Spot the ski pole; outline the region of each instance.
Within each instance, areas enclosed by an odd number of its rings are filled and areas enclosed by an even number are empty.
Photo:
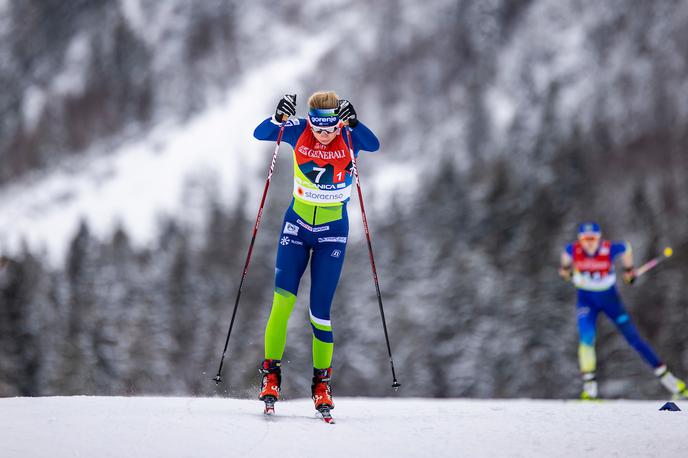
[[[665,247],[663,251],[662,255],[653,258],[639,267],[636,271],[636,278],[639,277],[654,268],[662,262],[667,259],[673,255],[673,249],[670,247]]]
[[[393,379],[393,389],[398,390],[401,385],[396,378],[391,348],[387,329],[380,288],[374,258],[370,232],[367,221],[360,182],[357,169],[350,129],[347,125],[345,128],[347,136],[349,151],[352,163],[352,172],[355,178],[358,193],[363,224],[367,242],[373,277],[375,285],[385,338],[389,357]]]
[[[213,380],[218,384],[222,382],[221,376],[224,360],[238,307],[244,282],[247,275],[251,257],[258,230],[262,219],[263,209],[276,162],[277,157],[285,126],[286,121],[288,117],[284,115],[281,123],[272,159],[259,208],[255,224],[253,230],[252,238],[249,247],[242,275],[238,289],[234,307],[221,359],[217,374]],[[296,95],[294,95],[294,100],[296,99]]]

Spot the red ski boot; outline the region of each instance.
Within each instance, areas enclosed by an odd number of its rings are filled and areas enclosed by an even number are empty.
[[[274,404],[279,399],[281,380],[281,360],[267,360],[267,359],[262,362],[260,371],[263,375],[261,389],[259,396],[260,400],[265,402],[265,414],[270,414],[274,413]]]
[[[330,413],[330,410],[334,409],[334,405],[331,394],[331,388],[329,383],[331,378],[331,368],[325,369],[314,369],[314,376],[312,380],[312,397],[316,409],[324,421],[328,423],[335,423]]]
[[[314,369],[314,376],[312,380],[312,399],[314,400],[315,408],[318,409],[322,406],[325,405],[331,409],[335,408],[331,394],[331,388],[329,383],[331,378],[331,368],[325,369]]]

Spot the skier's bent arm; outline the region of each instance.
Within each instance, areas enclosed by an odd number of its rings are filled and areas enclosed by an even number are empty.
[[[378,150],[380,146],[379,141],[373,132],[359,120],[355,128],[352,128],[352,134],[353,148],[355,152],[362,150],[370,152],[374,152]]]
[[[256,139],[267,141],[276,141],[279,134],[280,127],[280,123],[276,121],[274,116],[266,119],[256,127],[253,134]],[[295,145],[305,126],[305,121],[301,120],[288,120],[284,127],[283,140],[293,146]]]
[[[630,246],[630,244],[626,243],[626,249],[623,253],[621,257],[622,266],[626,269],[634,267],[633,266],[633,255],[632,250]]]
[[[349,145],[346,141],[347,145],[353,149],[355,156],[361,150],[372,152],[377,151],[380,145],[378,139],[368,127],[361,123],[351,102],[345,99],[338,100],[338,107],[337,111],[340,121],[351,129],[353,145]]]
[[[627,242],[625,242],[626,248],[621,257],[621,262],[624,269],[623,279],[626,284],[632,284],[635,280],[637,276],[633,264],[633,255],[632,250],[630,244]]]
[[[559,274],[565,281],[569,281],[571,277],[572,273],[572,263],[573,259],[566,251],[562,251],[560,258],[560,263]]]

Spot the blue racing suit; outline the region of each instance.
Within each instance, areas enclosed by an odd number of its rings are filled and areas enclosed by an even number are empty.
[[[625,308],[616,288],[616,278],[613,261],[618,256],[630,249],[626,242],[618,242],[602,241],[597,251],[591,255],[585,252],[579,242],[566,245],[565,251],[573,260],[574,272],[573,281],[577,288],[577,318],[579,334],[579,364],[582,372],[594,372],[596,368],[596,359],[594,347],[596,335],[596,320],[599,313],[604,313],[615,325],[628,342],[653,369],[663,364],[650,346],[642,339]]]
[[[347,140],[340,132],[330,144],[324,145],[317,141],[305,119],[294,119],[286,122],[282,140],[293,147],[294,175],[293,200],[285,214],[277,250],[274,297],[265,335],[265,359],[281,360],[286,343],[287,322],[295,303],[301,278],[310,258],[311,266],[310,319],[313,334],[313,368],[322,369],[330,367],[334,341],[330,316],[330,309],[343,266],[348,236],[348,220],[346,207],[352,188],[352,161]],[[354,157],[362,150],[375,151],[379,148],[379,141],[363,123],[359,122],[351,131]],[[254,136],[260,140],[276,141],[279,131],[279,124],[272,118],[268,118],[255,129]]]

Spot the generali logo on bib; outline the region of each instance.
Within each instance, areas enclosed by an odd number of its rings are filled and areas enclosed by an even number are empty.
[[[610,267],[610,262],[605,260],[591,259],[584,259],[576,262],[576,266],[579,271],[607,271]]]
[[[330,151],[326,150],[312,149],[305,145],[300,145],[298,148],[298,153],[303,156],[313,159],[328,160],[332,160],[343,159],[347,158],[346,151],[342,150],[334,150]]]

